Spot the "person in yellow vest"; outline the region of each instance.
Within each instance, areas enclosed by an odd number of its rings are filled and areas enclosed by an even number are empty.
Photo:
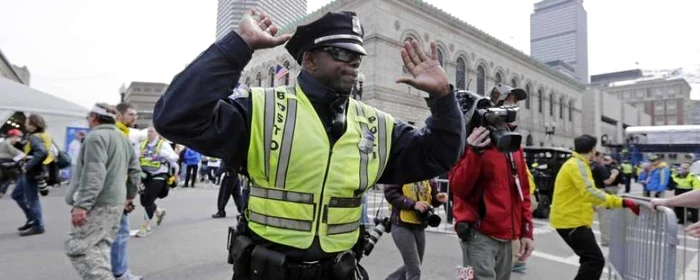
[[[693,174],[689,173],[690,163],[682,163],[679,168],[677,174],[672,174],[672,179],[676,184],[674,192],[676,197],[690,191],[700,189],[700,179]],[[684,224],[687,215],[689,221],[694,223],[698,221],[698,208],[692,208],[688,209],[681,207],[675,207],[674,210],[675,210],[679,225],[680,224]]]
[[[27,236],[39,234],[43,234],[45,231],[42,214],[42,210],[39,198],[39,189],[46,186],[46,181],[48,178],[48,169],[47,165],[54,161],[54,156],[51,151],[53,146],[51,138],[46,132],[47,126],[44,119],[40,115],[32,114],[25,120],[25,127],[28,133],[23,151],[25,155],[24,164],[22,168],[22,175],[16,184],[11,196],[23,211],[26,217],[27,221],[22,227],[18,228],[20,232],[20,236]]]
[[[158,207],[155,203],[156,199],[166,197],[169,191],[169,181],[177,172],[177,164],[178,156],[167,142],[161,138],[153,127],[149,126],[147,130],[147,140],[140,143],[140,161],[143,187],[140,191],[140,200],[141,204],[145,209],[144,221],[136,235],[138,237],[145,237],[151,233],[151,220],[155,217],[157,226],[161,224],[166,214],[166,209]]]
[[[375,108],[350,98],[358,80],[360,65],[366,53],[363,47],[363,28],[354,12],[331,12],[306,25],[298,26],[295,33],[276,36],[278,29],[266,14],[253,10],[246,13],[237,29],[213,44],[176,76],[154,108],[154,126],[164,137],[218,158],[247,175],[251,185],[244,214],[232,239],[230,251],[236,279],[271,279],[283,273],[287,279],[352,279],[363,270],[356,264],[363,253],[364,229],[360,224],[362,195],[373,183],[401,184],[429,179],[444,173],[456,162],[466,139],[464,121],[446,74],[439,62],[435,43],[430,44],[431,53],[427,55],[417,41],[404,44],[401,53],[408,76],[396,79],[430,95],[426,102],[432,114],[425,122],[426,127],[418,129]],[[294,86],[243,89],[246,85],[237,84],[254,51],[279,45],[287,41],[286,49],[301,67]],[[397,88],[378,96],[398,94]]]
[[[574,139],[574,151],[571,156],[562,166],[558,172],[555,181],[553,200],[550,217],[550,223],[566,243],[580,258],[580,267],[574,280],[600,279],[602,273],[605,266],[605,259],[592,231],[592,227],[594,212],[594,206],[605,206],[611,208],[627,208],[639,215],[640,208],[634,201],[609,194],[600,189],[596,188],[590,165],[596,153],[597,138],[589,135],[582,135]]]
[[[438,192],[438,185],[436,180],[425,180],[423,181],[401,185],[391,184],[384,185],[384,194],[386,199],[392,207],[391,220],[392,224],[391,233],[393,239],[402,256],[404,264],[387,277],[386,280],[403,279],[420,279],[421,275],[421,265],[426,244],[425,235],[425,229],[428,225],[428,221],[426,221],[428,211],[435,207],[447,202],[448,197],[446,192]]]
[[[621,169],[623,177],[623,179],[625,187],[625,193],[629,193],[631,189],[631,182],[633,175],[634,177],[634,172],[633,167],[629,161],[630,160],[624,160],[622,164],[621,165]]]

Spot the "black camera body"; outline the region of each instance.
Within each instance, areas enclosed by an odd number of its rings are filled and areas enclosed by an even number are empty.
[[[417,216],[423,224],[424,225],[432,227],[438,227],[441,222],[441,217],[438,215],[434,213],[434,208],[430,207],[425,212],[415,211],[415,212]]]
[[[518,107],[514,106],[496,106],[487,98],[466,90],[460,90],[456,92],[456,96],[465,120],[467,135],[471,134],[472,130],[477,127],[481,126],[486,128],[490,131],[491,145],[495,145],[498,150],[504,152],[513,152],[519,149],[522,141],[522,136],[518,133],[511,131],[507,123],[516,122]]]
[[[371,253],[375,246],[378,241],[385,232],[388,233],[391,231],[391,220],[387,217],[375,217],[374,220],[375,226],[369,233],[368,239],[364,249],[364,255],[367,256]]]

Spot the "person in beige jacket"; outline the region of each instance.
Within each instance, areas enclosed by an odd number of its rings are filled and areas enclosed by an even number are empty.
[[[72,207],[71,216],[72,227],[69,238],[65,244],[65,252],[83,279],[113,279],[109,256],[112,243],[117,233],[121,216],[126,206],[133,206],[132,202],[137,192],[137,187],[140,182],[140,168],[138,157],[127,139],[114,124],[116,111],[113,107],[99,103],[90,111],[88,119],[90,131],[85,138],[76,163],[65,200]]]

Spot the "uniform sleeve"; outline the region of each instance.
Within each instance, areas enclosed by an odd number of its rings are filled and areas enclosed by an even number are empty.
[[[579,193],[583,193],[583,199],[588,201],[597,206],[603,206],[611,208],[617,208],[622,207],[622,199],[619,197],[610,195],[595,187],[590,169],[580,160],[575,160],[573,165],[569,166],[569,168],[573,168],[577,170],[568,170],[575,175],[571,176],[572,180],[572,185],[576,188],[583,188]]]
[[[431,188],[431,194],[430,192],[431,197],[431,201],[432,201],[431,205],[434,207],[438,207],[444,204],[437,199],[437,195],[440,191],[439,190],[439,184],[437,180],[433,179],[429,180],[429,182]]]
[[[687,176],[692,176],[691,182],[691,186],[693,190],[695,190],[700,189],[700,179],[695,175],[691,173]]]
[[[402,121],[397,120],[394,126],[392,136],[392,145],[387,166],[379,181],[381,183],[401,184],[420,181],[435,177],[449,171],[459,158],[460,153],[464,147],[465,135],[463,118],[457,104],[454,93],[438,98],[428,99],[427,103],[432,115],[426,119],[426,127],[418,129]]]
[[[483,154],[475,152],[469,147],[467,147],[463,156],[459,161],[452,169],[449,174],[449,187],[456,197],[466,198],[470,194],[478,179],[481,171]]]
[[[156,130],[167,139],[182,144],[202,153],[224,159],[234,166],[238,166],[244,162],[248,147],[251,103],[247,95],[237,94],[238,98],[227,98],[233,93],[237,93],[241,90],[234,90],[238,83],[242,70],[251,59],[252,51],[237,33],[231,32],[227,36],[213,44],[201,54],[180,73],[174,77],[167,90],[155,105],[153,120]]]
[[[83,145],[85,146],[84,153],[83,171],[75,194],[73,206],[87,210],[90,210],[99,194],[103,190],[106,174],[107,150],[105,138],[97,133],[90,133],[85,139]]]

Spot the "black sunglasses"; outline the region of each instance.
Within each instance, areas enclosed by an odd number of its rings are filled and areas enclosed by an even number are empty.
[[[361,63],[363,55],[359,53],[340,48],[334,47],[326,47],[321,49],[323,52],[327,53],[332,56],[334,60],[348,63],[357,60]]]

